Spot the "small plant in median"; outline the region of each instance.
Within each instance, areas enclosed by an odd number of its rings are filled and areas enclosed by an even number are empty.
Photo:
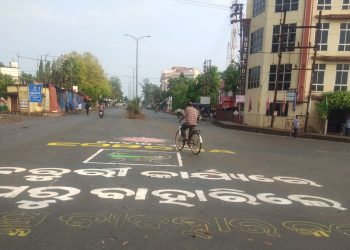
[[[140,98],[134,98],[133,100],[129,101],[127,105],[128,117],[131,119],[144,119],[144,117],[141,113],[140,100]]]

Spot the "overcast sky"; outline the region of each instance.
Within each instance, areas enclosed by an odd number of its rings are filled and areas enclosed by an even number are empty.
[[[108,76],[117,76],[122,80],[124,94],[127,95],[132,70],[130,66],[135,66],[136,48],[136,42],[129,37],[124,37],[126,33],[137,37],[148,35],[152,37],[142,39],[139,43],[139,83],[145,78],[149,78],[152,83],[159,84],[161,71],[176,66],[194,67],[202,70],[204,61],[208,59],[212,60],[212,65],[218,66],[219,70],[225,70],[227,61],[227,50],[231,29],[229,17],[232,0],[66,0],[13,0],[2,1],[0,9],[1,36],[0,41],[0,62],[7,64],[19,54],[26,57],[36,58],[47,53],[51,56],[57,56],[74,51],[81,53],[90,52],[97,57]],[[27,73],[35,73],[37,65],[36,61],[27,59],[20,59],[20,68]]]

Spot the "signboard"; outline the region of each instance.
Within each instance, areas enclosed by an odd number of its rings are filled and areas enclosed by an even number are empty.
[[[240,68],[240,93],[244,94],[245,92],[245,88],[247,72],[248,59],[249,47],[250,26],[250,19],[242,19],[241,23],[242,35],[241,53],[240,56],[241,61]]]
[[[243,95],[236,95],[236,103],[244,103],[245,101],[245,96]]]
[[[200,99],[200,104],[210,104],[210,97],[205,96],[201,96]]]
[[[73,85],[75,86],[72,87],[73,91],[74,92],[78,92],[78,86]]]
[[[29,86],[29,96],[30,102],[42,102],[42,84],[38,84],[30,83]]]
[[[27,88],[24,87],[20,87],[18,91],[19,99],[19,107],[20,111],[25,112],[28,110],[28,93]]]
[[[286,101],[291,102],[293,102],[296,96],[296,92],[292,91],[288,91],[286,97]]]

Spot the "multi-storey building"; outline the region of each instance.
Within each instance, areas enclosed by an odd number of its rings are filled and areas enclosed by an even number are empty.
[[[167,91],[168,89],[169,80],[171,79],[180,77],[182,75],[187,78],[189,78],[193,79],[199,75],[200,73],[200,71],[194,68],[178,67],[172,67],[171,69],[162,71],[161,78],[161,87],[162,91]]]
[[[279,81],[277,87],[277,100],[275,108],[275,119],[274,128],[289,128],[291,119],[296,115],[301,115],[302,125],[305,120],[310,87],[311,85],[310,111],[308,131],[322,132],[324,124],[318,117],[315,103],[320,100],[323,92],[342,90],[347,92],[350,88],[349,80],[350,56],[350,0],[247,0],[247,11],[246,18],[250,19],[250,34],[245,101],[244,122],[248,124],[267,127],[271,124],[272,110],[277,72],[278,56],[281,33],[283,42]],[[316,37],[316,28],[305,28],[311,26],[317,26],[319,12],[322,10],[318,50],[315,65],[314,77],[312,79],[312,71],[313,49],[307,48],[295,48],[314,46]],[[339,129],[337,125],[341,124],[349,114],[342,111],[336,111],[331,114],[329,127],[330,131]],[[286,11],[286,19],[285,26],[281,26],[283,11]]]

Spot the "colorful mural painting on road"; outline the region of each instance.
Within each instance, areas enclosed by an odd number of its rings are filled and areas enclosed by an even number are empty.
[[[341,237],[346,240],[350,240],[350,225],[345,222],[341,224],[332,224],[320,222],[293,220],[278,222],[274,223],[254,218],[228,218],[220,216],[216,217],[201,218],[195,217],[167,217],[159,215],[155,216],[143,214],[128,214],[116,212],[98,213],[87,213],[82,212],[60,215],[55,218],[50,218],[71,228],[72,230],[77,229],[84,234],[88,229],[92,230],[101,226],[106,227],[110,226],[115,230],[122,229],[126,227],[134,226],[140,230],[155,232],[162,230],[170,229],[174,226],[178,227],[177,231],[183,236],[195,236],[201,239],[206,240],[214,239],[218,233],[227,234],[244,233],[248,234],[265,236],[264,240],[268,238],[279,238],[288,237],[293,233],[303,237],[309,237],[315,239],[330,239],[334,237]],[[31,232],[40,225],[44,226],[44,222],[48,216],[46,213],[14,212],[4,212],[0,214],[0,235],[16,238],[28,237]]]
[[[81,147],[104,148],[108,148],[131,149],[139,149],[153,151],[177,151],[175,146],[173,145],[168,146],[166,145],[156,145],[148,143],[149,144],[135,143],[119,142],[115,142],[99,141],[91,143],[69,142],[59,142],[55,141],[57,142],[50,142],[46,145],[48,146],[65,147]],[[208,152],[206,153],[227,154],[234,155],[237,153],[235,152],[230,150],[222,149],[209,149],[207,150],[202,148],[201,152],[204,153]]]
[[[182,162],[180,152],[146,151],[148,150],[128,150],[106,149],[100,149],[94,154],[82,163],[103,164],[121,165],[136,166],[150,166],[173,167],[182,167]]]

